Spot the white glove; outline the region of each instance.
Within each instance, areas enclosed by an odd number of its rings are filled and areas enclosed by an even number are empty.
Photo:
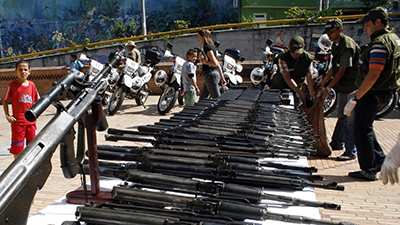
[[[386,185],[389,180],[391,184],[399,183],[398,173],[398,169],[400,166],[400,134],[397,143],[386,157],[381,169],[381,174],[380,172],[379,179]]]
[[[350,99],[346,105],[344,109],[344,115],[348,116],[349,117],[351,116],[352,112],[355,107],[357,103],[358,102],[353,99]]]

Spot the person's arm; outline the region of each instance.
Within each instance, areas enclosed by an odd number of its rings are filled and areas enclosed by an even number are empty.
[[[315,83],[312,75],[313,65],[314,64],[310,63],[309,70],[306,77],[308,89],[309,89],[310,95],[313,98],[315,98]]]
[[[305,102],[306,98],[306,96],[304,92],[300,90],[300,89],[295,81],[290,77],[290,73],[286,62],[280,59],[278,61],[278,66],[281,72],[282,76],[289,87],[296,92],[299,96],[301,101],[304,102]]]
[[[17,120],[12,116],[10,115],[9,110],[8,102],[4,97],[2,101],[2,102],[5,115],[6,118],[9,123],[13,123]]]
[[[223,72],[221,67],[213,51],[212,50],[208,50],[210,51],[206,52],[207,56],[209,60],[204,62],[204,64],[211,66],[216,66],[220,75],[221,79],[221,83],[224,87],[227,83],[226,80],[225,80]]]
[[[354,99],[350,99],[348,103],[346,104],[344,112],[345,115],[350,116],[352,111],[357,103],[358,100],[360,99],[371,89],[378,79],[386,64],[387,59],[388,55],[387,49],[383,45],[379,44],[375,44],[375,45],[371,47],[370,54],[370,61],[369,70],[366,76],[358,89],[351,94],[356,98]]]
[[[188,78],[190,79],[190,80],[192,84],[195,88],[196,92],[196,95],[199,95],[200,93],[200,89],[199,89],[197,84],[193,76]]]
[[[301,101],[304,103],[306,102],[306,94],[302,91],[300,89],[295,81],[295,80],[290,77],[290,73],[282,73],[282,75],[285,81],[291,89],[295,91],[299,96]]]
[[[344,75],[347,68],[347,67],[345,68],[340,68],[338,72],[336,74],[331,82],[327,87],[322,90],[322,96],[323,98],[327,97],[328,94],[331,88],[333,88],[333,87],[343,76]],[[333,69],[329,70],[332,71],[332,70]],[[330,73],[333,74],[333,72]],[[324,85],[326,83],[325,81]]]

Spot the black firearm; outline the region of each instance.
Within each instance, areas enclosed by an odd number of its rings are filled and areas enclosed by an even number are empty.
[[[112,195],[113,199],[123,202],[128,202],[134,205],[156,208],[163,208],[170,207],[176,210],[184,211],[206,215],[213,215],[222,218],[232,218],[232,220],[242,221],[248,219],[263,221],[268,219],[273,220],[297,223],[309,224],[332,225],[352,225],[353,223],[333,221],[330,221],[308,217],[275,213],[268,211],[267,207],[235,201],[223,200],[212,198],[195,197],[164,193],[144,190],[136,188],[124,187],[117,187],[115,186],[112,191]]]
[[[248,136],[236,135],[226,136],[222,134],[220,135],[213,135],[210,133],[188,133],[186,128],[177,127],[172,129],[160,130],[158,125],[154,131],[153,126],[146,126],[142,127],[139,127],[140,131],[135,131],[121,130],[113,128],[108,129],[108,134],[105,135],[106,140],[111,141],[121,141],[121,140],[137,142],[148,142],[157,147],[168,145],[173,145],[177,146],[182,145],[189,147],[190,146],[197,146],[199,149],[203,146],[231,151],[245,152],[257,154],[266,154],[271,153],[270,156],[264,156],[267,157],[272,157],[275,153],[277,157],[283,157],[294,158],[300,155],[304,156],[308,156],[316,153],[313,149],[299,145],[298,146],[286,143],[276,143],[273,138],[267,139],[262,135],[254,135],[251,137],[258,136],[258,140],[253,139]],[[208,129],[202,129],[206,132],[214,132],[211,127]],[[153,136],[149,138],[145,138],[141,136]]]
[[[246,171],[258,172],[273,175],[283,175],[287,177],[299,177],[314,180],[322,180],[322,176],[311,175],[312,168],[297,167],[293,166],[284,168],[284,165],[280,165],[280,169],[273,170],[264,168],[264,166],[269,166],[278,165],[265,162],[254,158],[224,154],[212,154],[200,152],[192,152],[171,150],[146,148],[144,149],[137,149],[133,148],[98,145],[98,158],[103,159],[129,161],[136,161],[140,163],[164,162],[172,164],[181,164],[216,168],[223,169],[232,169]]]
[[[305,200],[283,195],[277,195],[266,193],[262,187],[257,187],[241,185],[231,183],[217,182],[213,182],[204,180],[184,178],[175,176],[142,171],[135,169],[139,165],[122,164],[118,164],[107,162],[100,162],[99,171],[102,176],[119,178],[123,180],[148,185],[153,185],[150,188],[169,191],[176,191],[183,192],[187,190],[192,194],[204,195],[216,197],[222,197],[234,199],[244,199],[249,202],[253,203],[257,203],[264,199],[288,203],[294,205],[302,205],[314,207],[321,207],[327,209],[340,210],[341,206],[333,203],[321,202]],[[85,170],[88,167],[84,166]],[[172,188],[170,190],[165,188]]]
[[[274,174],[261,172],[255,172],[237,169],[233,169],[232,167],[225,167],[221,168],[215,167],[210,167],[198,165],[193,165],[183,164],[165,161],[152,161],[150,162],[142,163],[138,162],[129,164],[131,169],[137,169],[148,172],[151,172],[187,178],[195,178],[212,180],[251,186],[260,187],[291,189],[292,190],[301,190],[307,187],[321,188],[326,189],[339,190],[343,191],[345,187],[343,185],[339,185],[335,182],[329,183],[318,183],[309,181],[298,176],[294,176],[278,174]],[[100,160],[98,165],[102,165]],[[167,159],[171,157],[163,157]]]
[[[261,225],[261,223],[247,222],[233,221],[229,218],[222,218],[217,216],[207,215],[201,215],[197,213],[174,211],[172,210],[158,209],[140,206],[115,204],[113,203],[98,204],[93,204],[85,206],[81,206],[77,207],[76,215],[80,222],[86,222],[86,224],[105,224],[110,225],[133,224],[165,225]],[[64,222],[63,225],[80,225],[80,223],[75,221],[71,221],[67,222]]]
[[[57,146],[61,143],[62,160],[64,175],[67,177],[74,177],[79,171],[79,164],[83,159],[83,152],[84,147],[80,146],[76,158],[73,151],[74,130],[73,126],[86,115],[88,110],[92,107],[92,113],[97,112],[101,118],[101,99],[98,99],[98,95],[108,84],[109,75],[112,67],[118,63],[123,55],[124,50],[120,50],[115,56],[93,80],[82,88],[75,98],[65,107],[60,103],[55,104],[58,110],[57,113],[37,135],[17,158],[13,161],[0,177],[0,224],[26,224],[33,198],[37,190],[43,187],[51,171],[51,158]],[[30,109],[26,111],[25,116],[29,121],[34,121],[46,110],[49,105],[55,102],[57,96],[61,94],[70,84],[74,84],[74,75],[69,73],[51,88],[52,89],[39,99]],[[95,105],[100,107],[100,111],[94,108]],[[104,130],[105,123],[101,123]]]

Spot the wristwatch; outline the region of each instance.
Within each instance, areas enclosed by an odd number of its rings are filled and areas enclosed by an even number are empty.
[[[360,100],[358,99],[357,99],[355,95],[351,95],[353,96],[351,97],[354,101],[358,102]]]

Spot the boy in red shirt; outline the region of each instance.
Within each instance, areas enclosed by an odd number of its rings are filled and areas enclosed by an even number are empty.
[[[30,122],[26,119],[24,115],[26,110],[30,108],[39,98],[39,94],[38,93],[35,85],[32,81],[28,81],[27,79],[31,72],[29,65],[26,61],[19,61],[16,65],[16,69],[17,79],[9,84],[2,102],[5,114],[7,121],[11,123],[12,139],[11,147],[10,151],[14,156],[15,159],[22,151],[24,147],[24,140],[26,137],[27,145],[36,135],[36,121]],[[11,101],[12,109],[12,116],[9,112],[8,102]]]

